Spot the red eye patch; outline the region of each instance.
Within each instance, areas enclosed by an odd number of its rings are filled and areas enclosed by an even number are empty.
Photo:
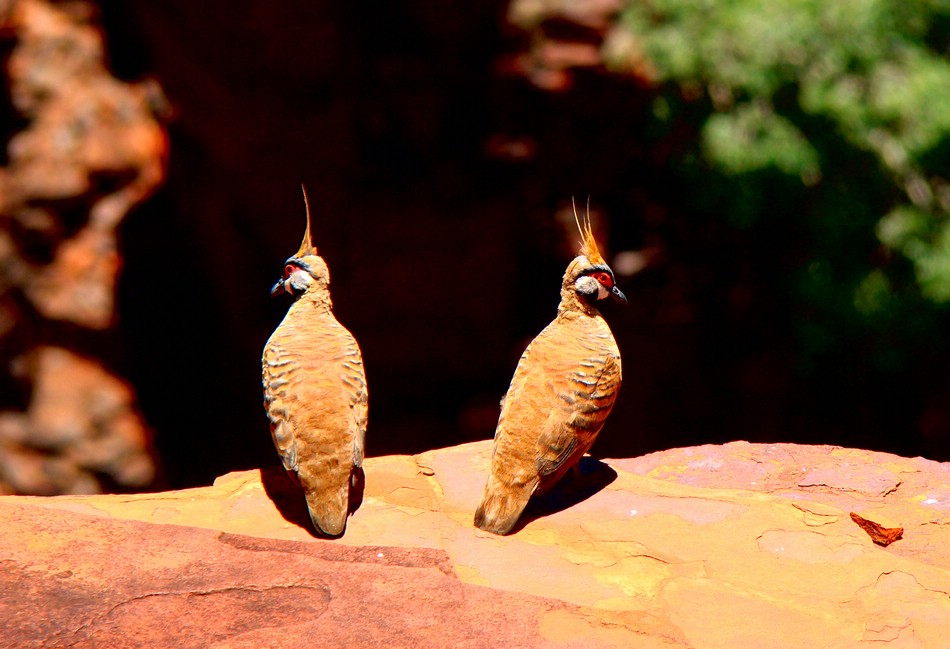
[[[608,289],[612,289],[614,284],[612,278],[608,273],[604,272],[596,272],[589,275],[598,281],[602,285]]]
[[[287,264],[284,269],[283,276],[285,280],[293,273],[301,269],[295,265],[291,264]]]

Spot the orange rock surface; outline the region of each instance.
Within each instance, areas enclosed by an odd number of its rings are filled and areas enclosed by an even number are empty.
[[[528,509],[526,522],[510,537],[497,537],[473,528],[472,515],[485,481],[491,442],[485,441],[417,455],[368,458],[363,502],[340,541],[321,541],[311,536],[301,494],[276,470],[235,472],[219,478],[213,486],[174,492],[120,496],[0,497],[1,589],[19,595],[0,600],[0,646],[97,646],[252,647],[256,646],[573,647],[944,647],[950,630],[950,465],[860,450],[821,446],[731,444],[671,450],[638,458],[587,462],[581,478]],[[850,511],[888,528],[903,527],[903,538],[883,548],[849,518]]]

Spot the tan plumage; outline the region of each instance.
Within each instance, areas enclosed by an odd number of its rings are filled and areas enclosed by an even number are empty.
[[[569,264],[563,279],[557,316],[527,347],[519,362],[504,400],[496,430],[490,472],[482,501],[475,513],[475,526],[490,532],[505,535],[512,530],[533,494],[542,493],[554,485],[590,448],[613,406],[621,380],[621,361],[619,351],[610,329],[596,307],[598,301],[611,297],[625,302],[626,298],[614,284],[614,276],[598,251],[588,217],[583,228],[578,221],[583,243],[579,255]]]
[[[344,532],[350,508],[350,490],[361,468],[367,419],[367,389],[360,350],[354,338],[334,317],[329,291],[329,270],[312,243],[310,233],[310,214],[308,205],[306,230],[300,250],[286,262],[283,276],[271,293],[288,292],[295,298],[285,317],[265,345],[262,361],[264,401],[273,440],[285,468],[296,475],[304,490],[312,522],[319,532],[328,536],[338,536]]]

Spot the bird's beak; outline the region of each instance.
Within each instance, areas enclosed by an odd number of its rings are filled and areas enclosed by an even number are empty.
[[[623,293],[616,285],[611,288],[611,297],[615,300],[625,304],[629,303],[627,299]]]
[[[272,288],[269,294],[273,297],[275,297],[285,292],[286,292],[283,279],[279,280]]]

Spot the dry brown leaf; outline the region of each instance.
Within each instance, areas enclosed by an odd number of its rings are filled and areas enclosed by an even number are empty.
[[[886,528],[875,522],[864,518],[851,511],[850,517],[858,526],[868,533],[874,543],[885,547],[894,542],[902,538],[903,528],[899,527],[895,528]]]

